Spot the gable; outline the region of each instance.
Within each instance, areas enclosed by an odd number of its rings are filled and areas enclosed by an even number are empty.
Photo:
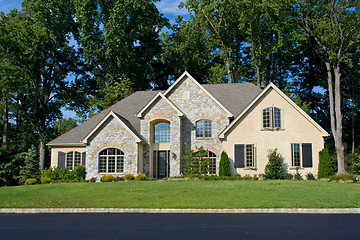
[[[236,117],[229,126],[225,128],[223,132],[219,136],[219,138],[224,139],[226,135],[230,133],[240,122],[246,118],[250,118],[250,121],[260,128],[261,128],[262,114],[262,110],[268,107],[276,107],[281,109],[283,113],[283,119],[285,126],[286,131],[286,126],[297,125],[298,128],[303,128],[304,125],[311,126],[313,130],[318,131],[324,138],[330,135],[306,113],[287,96],[279,89],[272,83],[271,83]],[[252,116],[249,116],[250,112],[255,112]]]

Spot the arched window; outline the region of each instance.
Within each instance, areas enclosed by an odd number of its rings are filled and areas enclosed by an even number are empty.
[[[212,137],[212,122],[209,120],[200,120],[196,122],[196,138],[205,138]]]
[[[169,123],[161,122],[163,123],[159,123],[154,126],[154,143],[169,143],[170,141],[170,125]]]
[[[118,149],[114,148],[103,149],[99,154],[99,173],[123,173],[124,169],[124,152]]]
[[[264,109],[263,110],[263,128],[272,129],[276,128],[277,129],[282,128],[281,114],[281,110],[279,108],[275,107],[269,107]]]
[[[210,151],[208,151],[209,165],[208,170],[208,174],[216,174],[216,154]]]
[[[82,164],[81,163],[81,153],[76,151],[72,151],[67,153],[66,154],[66,169],[67,167],[70,171],[71,170],[78,165]]]

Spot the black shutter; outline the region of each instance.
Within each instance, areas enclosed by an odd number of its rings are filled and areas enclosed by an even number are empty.
[[[243,168],[245,167],[244,160],[244,145],[242,144],[235,144],[235,168]]]
[[[291,147],[291,157],[292,163],[291,161],[291,166],[294,166],[294,146],[292,145],[294,145],[292,142]]]
[[[59,150],[58,155],[58,167],[61,168],[65,168],[65,154],[64,152],[60,152]]]
[[[312,159],[312,144],[310,143],[303,143],[302,146],[302,151],[303,163],[303,167],[311,167],[313,166]]]
[[[83,152],[82,155],[82,163],[80,163],[84,166],[85,166],[86,160],[86,152]]]

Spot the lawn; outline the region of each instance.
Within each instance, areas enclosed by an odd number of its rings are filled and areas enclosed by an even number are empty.
[[[192,180],[168,180],[166,181],[136,181],[101,183],[60,183],[54,184],[5,187],[0,188],[0,208],[109,208],[360,208],[360,184],[352,183],[340,183],[317,181],[218,181]]]

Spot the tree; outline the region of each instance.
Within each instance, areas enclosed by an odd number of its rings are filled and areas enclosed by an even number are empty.
[[[223,151],[221,154],[221,156],[219,166],[219,176],[230,176],[230,164],[229,159],[227,153]]]
[[[269,160],[265,168],[265,173],[264,175],[265,179],[282,179],[284,174],[283,157],[280,153],[277,152],[277,149],[270,149],[269,151],[268,149],[268,154],[267,156]]]
[[[24,159],[25,166],[20,170],[20,183],[24,183],[26,179],[30,178],[34,178],[38,179],[40,178],[39,161],[37,152],[35,147],[33,145],[28,151],[28,152],[21,153],[20,157]]]
[[[360,5],[358,1],[346,0],[334,0],[330,1],[316,0],[303,0],[297,1],[297,6],[300,12],[300,19],[301,25],[308,36],[313,38],[315,42],[312,46],[325,65],[327,70],[327,74],[330,114],[331,126],[331,131],[334,139],[337,156],[338,166],[338,170],[337,174],[342,174],[346,173],[345,166],[345,154],[343,140],[342,106],[341,87],[341,75],[342,65],[352,65],[351,56],[357,52],[357,48],[360,40],[360,26],[359,9]]]

